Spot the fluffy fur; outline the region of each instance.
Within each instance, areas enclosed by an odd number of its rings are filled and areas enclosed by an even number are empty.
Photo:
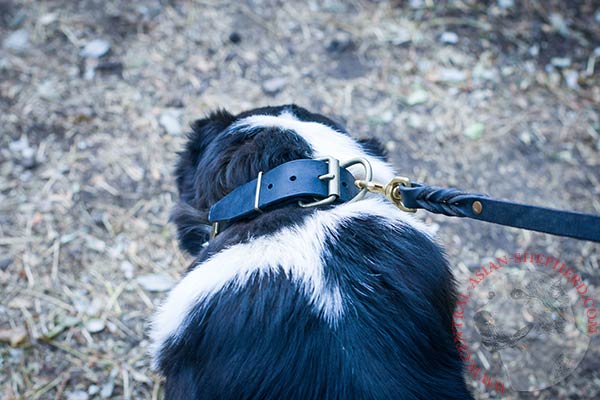
[[[293,105],[257,109],[234,116],[221,110],[195,123],[176,170],[180,200],[173,214],[182,248],[196,257],[187,273],[169,295],[154,318],[152,332],[154,362],[157,369],[166,376],[165,399],[435,399],[470,399],[452,336],[451,321],[455,298],[454,281],[442,252],[422,225],[381,198],[370,196],[363,201],[307,210],[291,204],[233,224],[208,244],[207,214],[210,207],[233,189],[255,178],[259,171],[267,171],[287,161],[331,155],[343,161],[357,156],[370,158],[376,179],[385,182],[395,174],[372,141],[354,141],[336,122]]]

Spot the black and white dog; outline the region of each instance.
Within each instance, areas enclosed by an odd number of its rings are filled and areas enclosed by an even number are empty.
[[[292,202],[231,224],[208,243],[207,215],[211,206],[236,188],[256,178],[260,171],[267,171],[292,160],[332,156],[342,161],[361,156],[371,161],[374,181],[388,182],[395,174],[371,141],[355,141],[336,122],[295,105],[255,109],[235,116],[222,110],[195,122],[185,150],[181,153],[176,172],[180,200],[173,213],[182,248],[197,258],[155,315],[152,326],[153,354],[156,368],[166,377],[165,399],[471,399],[452,334],[452,315],[455,302],[454,280],[443,253],[424,226],[379,195],[368,195],[363,200],[307,209]],[[351,170],[360,179],[361,169]]]

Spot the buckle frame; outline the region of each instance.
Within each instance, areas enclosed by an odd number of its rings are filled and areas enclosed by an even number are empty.
[[[365,158],[354,158],[342,163],[337,159],[330,156],[316,159],[322,161],[326,161],[328,164],[328,172],[318,177],[321,180],[328,180],[328,196],[323,199],[308,203],[300,201],[298,203],[301,208],[309,208],[331,204],[340,197],[341,172],[340,169],[349,167],[357,164],[361,164],[365,170],[365,179],[369,182],[372,178],[372,168],[370,162]],[[362,187],[358,194],[347,202],[349,203],[361,200],[367,194],[368,189]]]
[[[331,204],[340,197],[340,164],[339,160],[330,156],[316,159],[319,161],[326,161],[328,165],[328,172],[318,177],[319,180],[328,180],[328,196],[323,199],[308,203],[305,203],[299,200],[298,205],[303,208],[309,208]]]

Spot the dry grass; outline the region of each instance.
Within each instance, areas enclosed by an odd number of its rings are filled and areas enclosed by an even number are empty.
[[[503,12],[493,2],[449,1],[435,7],[414,8],[407,2],[254,2],[236,5],[213,1],[64,1],[0,0],[0,39],[21,28],[29,33],[29,45],[22,53],[0,47],[0,397],[30,399],[97,398],[160,398],[160,379],[148,369],[146,322],[163,295],[142,289],[136,277],[164,273],[176,280],[188,261],[178,250],[168,218],[175,192],[170,170],[183,137],[167,133],[158,121],[167,112],[184,124],[219,106],[237,112],[254,106],[293,102],[341,119],[354,135],[380,137],[401,173],[432,184],[457,186],[530,203],[600,213],[600,82],[593,49],[600,44],[600,24],[594,20],[594,1],[577,1],[566,9],[562,2],[517,1],[517,7]],[[418,214],[435,225],[461,280],[488,255],[526,250],[550,253],[569,261],[595,287],[600,283],[600,249],[598,245],[479,223]],[[540,393],[508,393],[508,398],[594,398],[600,394],[599,341],[595,337],[581,366],[564,382]],[[98,37],[111,43],[111,52],[98,62],[79,57],[81,46]],[[271,78],[285,78],[279,92],[266,95],[263,84]],[[553,57],[570,57],[570,67],[545,69]],[[456,32],[459,40],[455,45],[439,42],[444,31]],[[463,133],[480,123],[484,128],[480,138],[470,138]],[[578,73],[578,89],[568,87],[565,78]],[[555,14],[561,15],[569,30],[561,33]],[[239,45],[229,41],[232,31],[241,34]],[[477,398],[489,398],[491,394],[476,391]],[[600,289],[592,288],[599,305]]]

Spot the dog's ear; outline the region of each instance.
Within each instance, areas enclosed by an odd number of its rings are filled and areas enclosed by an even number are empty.
[[[170,218],[170,221],[176,225],[178,239],[181,249],[192,255],[196,255],[203,249],[203,244],[209,240],[211,227],[208,224],[208,213],[204,211],[200,211],[181,200],[173,208]]]
[[[235,120],[234,116],[225,110],[219,110],[210,114],[207,118],[197,120],[191,125],[192,131],[188,136],[188,140],[184,150],[180,152],[175,172],[177,186],[181,200],[187,204],[192,204],[195,196],[195,182],[198,163],[201,156],[204,152],[206,148],[215,137],[229,126]]]
[[[387,152],[382,143],[378,139],[374,138],[365,138],[357,140],[361,146],[368,154],[379,158],[383,160],[387,161]]]
[[[193,255],[197,254],[201,251],[203,243],[208,241],[210,228],[208,223],[206,210],[198,210],[196,202],[196,184],[198,177],[198,165],[204,153],[211,142],[234,121],[235,117],[223,109],[212,113],[206,118],[195,121],[191,126],[192,130],[188,136],[184,150],[180,152],[175,171],[176,182],[180,198],[173,210],[171,216],[171,221],[176,225],[178,237],[181,248]]]

